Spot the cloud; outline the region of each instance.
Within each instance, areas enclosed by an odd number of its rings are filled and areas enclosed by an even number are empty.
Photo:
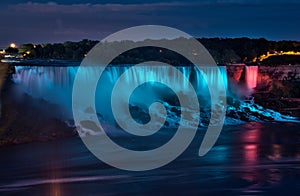
[[[0,6],[0,42],[0,46],[12,41],[21,43],[30,42],[58,42],[70,40],[80,40],[84,38],[95,39],[100,39],[116,31],[137,25],[153,24],[171,26],[179,29],[198,37],[238,37],[242,36],[257,37],[265,37],[271,39],[300,39],[299,34],[300,28],[296,25],[300,19],[299,11],[300,7],[299,4],[284,3],[280,0],[269,1],[255,0],[225,0],[189,1],[159,2],[155,0],[148,1],[145,3],[93,3],[61,4],[53,2],[44,3],[32,2]]]
[[[103,11],[127,11],[143,9],[159,8],[163,8],[165,9],[169,7],[188,6],[192,5],[190,4],[192,3],[176,2],[163,3],[165,2],[159,3],[134,4],[93,4],[89,3],[81,4],[59,4],[55,2],[42,3],[28,2],[27,3],[23,3],[14,5],[9,5],[9,9],[12,11],[18,11],[32,13],[66,13],[73,14],[90,12]]]
[[[163,10],[167,10],[180,7],[184,9],[191,7],[217,6],[225,6],[223,5],[232,6],[237,5],[246,6],[248,5],[261,6],[265,5],[272,6],[280,4],[288,5],[291,4],[300,4],[300,1],[292,0],[287,2],[283,0],[274,0],[270,1],[266,0],[209,0],[200,1],[196,0],[194,1],[180,1],[158,2],[157,1],[146,3],[110,3],[93,3],[65,4],[61,4],[54,2],[43,3],[35,2],[30,2],[15,4],[8,5],[8,9],[13,12],[22,12],[44,14],[48,13],[49,14],[61,13],[70,14],[90,13],[101,12],[119,12],[123,11],[123,12],[147,10],[156,10],[154,9]]]

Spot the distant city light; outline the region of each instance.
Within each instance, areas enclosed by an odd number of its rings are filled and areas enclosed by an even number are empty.
[[[267,52],[267,54],[264,54],[258,57],[256,57],[252,60],[253,62],[262,61],[272,56],[288,55],[300,55],[300,52],[290,51],[283,51],[277,52],[279,51],[274,51],[272,52]]]
[[[16,44],[15,43],[11,43],[10,46],[12,48],[16,48]]]

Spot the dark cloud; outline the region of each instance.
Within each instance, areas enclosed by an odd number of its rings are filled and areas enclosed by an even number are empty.
[[[54,42],[60,42],[68,40],[80,40],[84,38],[95,39],[100,39],[118,30],[136,25],[153,24],[165,25],[177,28],[198,37],[239,37],[243,36],[252,37],[264,37],[277,40],[282,39],[287,39],[300,40],[298,33],[300,28],[297,24],[300,18],[299,12],[300,6],[295,0],[288,3],[280,0],[275,1],[245,0],[222,0],[200,1],[157,1],[153,0],[145,1],[116,1],[101,1],[86,3],[79,1],[60,1],[60,3],[44,1],[28,2],[14,0],[6,4],[2,1],[2,5],[0,9],[0,46],[4,46],[13,41],[19,43],[33,42],[37,43]]]

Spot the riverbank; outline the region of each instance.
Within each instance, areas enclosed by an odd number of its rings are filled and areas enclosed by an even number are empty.
[[[72,128],[68,127],[60,118],[63,113],[59,106],[52,104],[41,99],[35,99],[25,94],[18,94],[13,90],[18,87],[8,77],[4,84],[2,91],[1,99],[2,103],[2,116],[0,120],[0,146],[11,145],[36,141],[46,141],[53,140],[58,138],[67,137],[71,137],[76,135],[76,131]]]

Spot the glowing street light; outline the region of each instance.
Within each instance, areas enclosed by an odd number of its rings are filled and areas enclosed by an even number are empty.
[[[15,43],[11,43],[10,46],[12,48],[16,48],[16,44]]]

